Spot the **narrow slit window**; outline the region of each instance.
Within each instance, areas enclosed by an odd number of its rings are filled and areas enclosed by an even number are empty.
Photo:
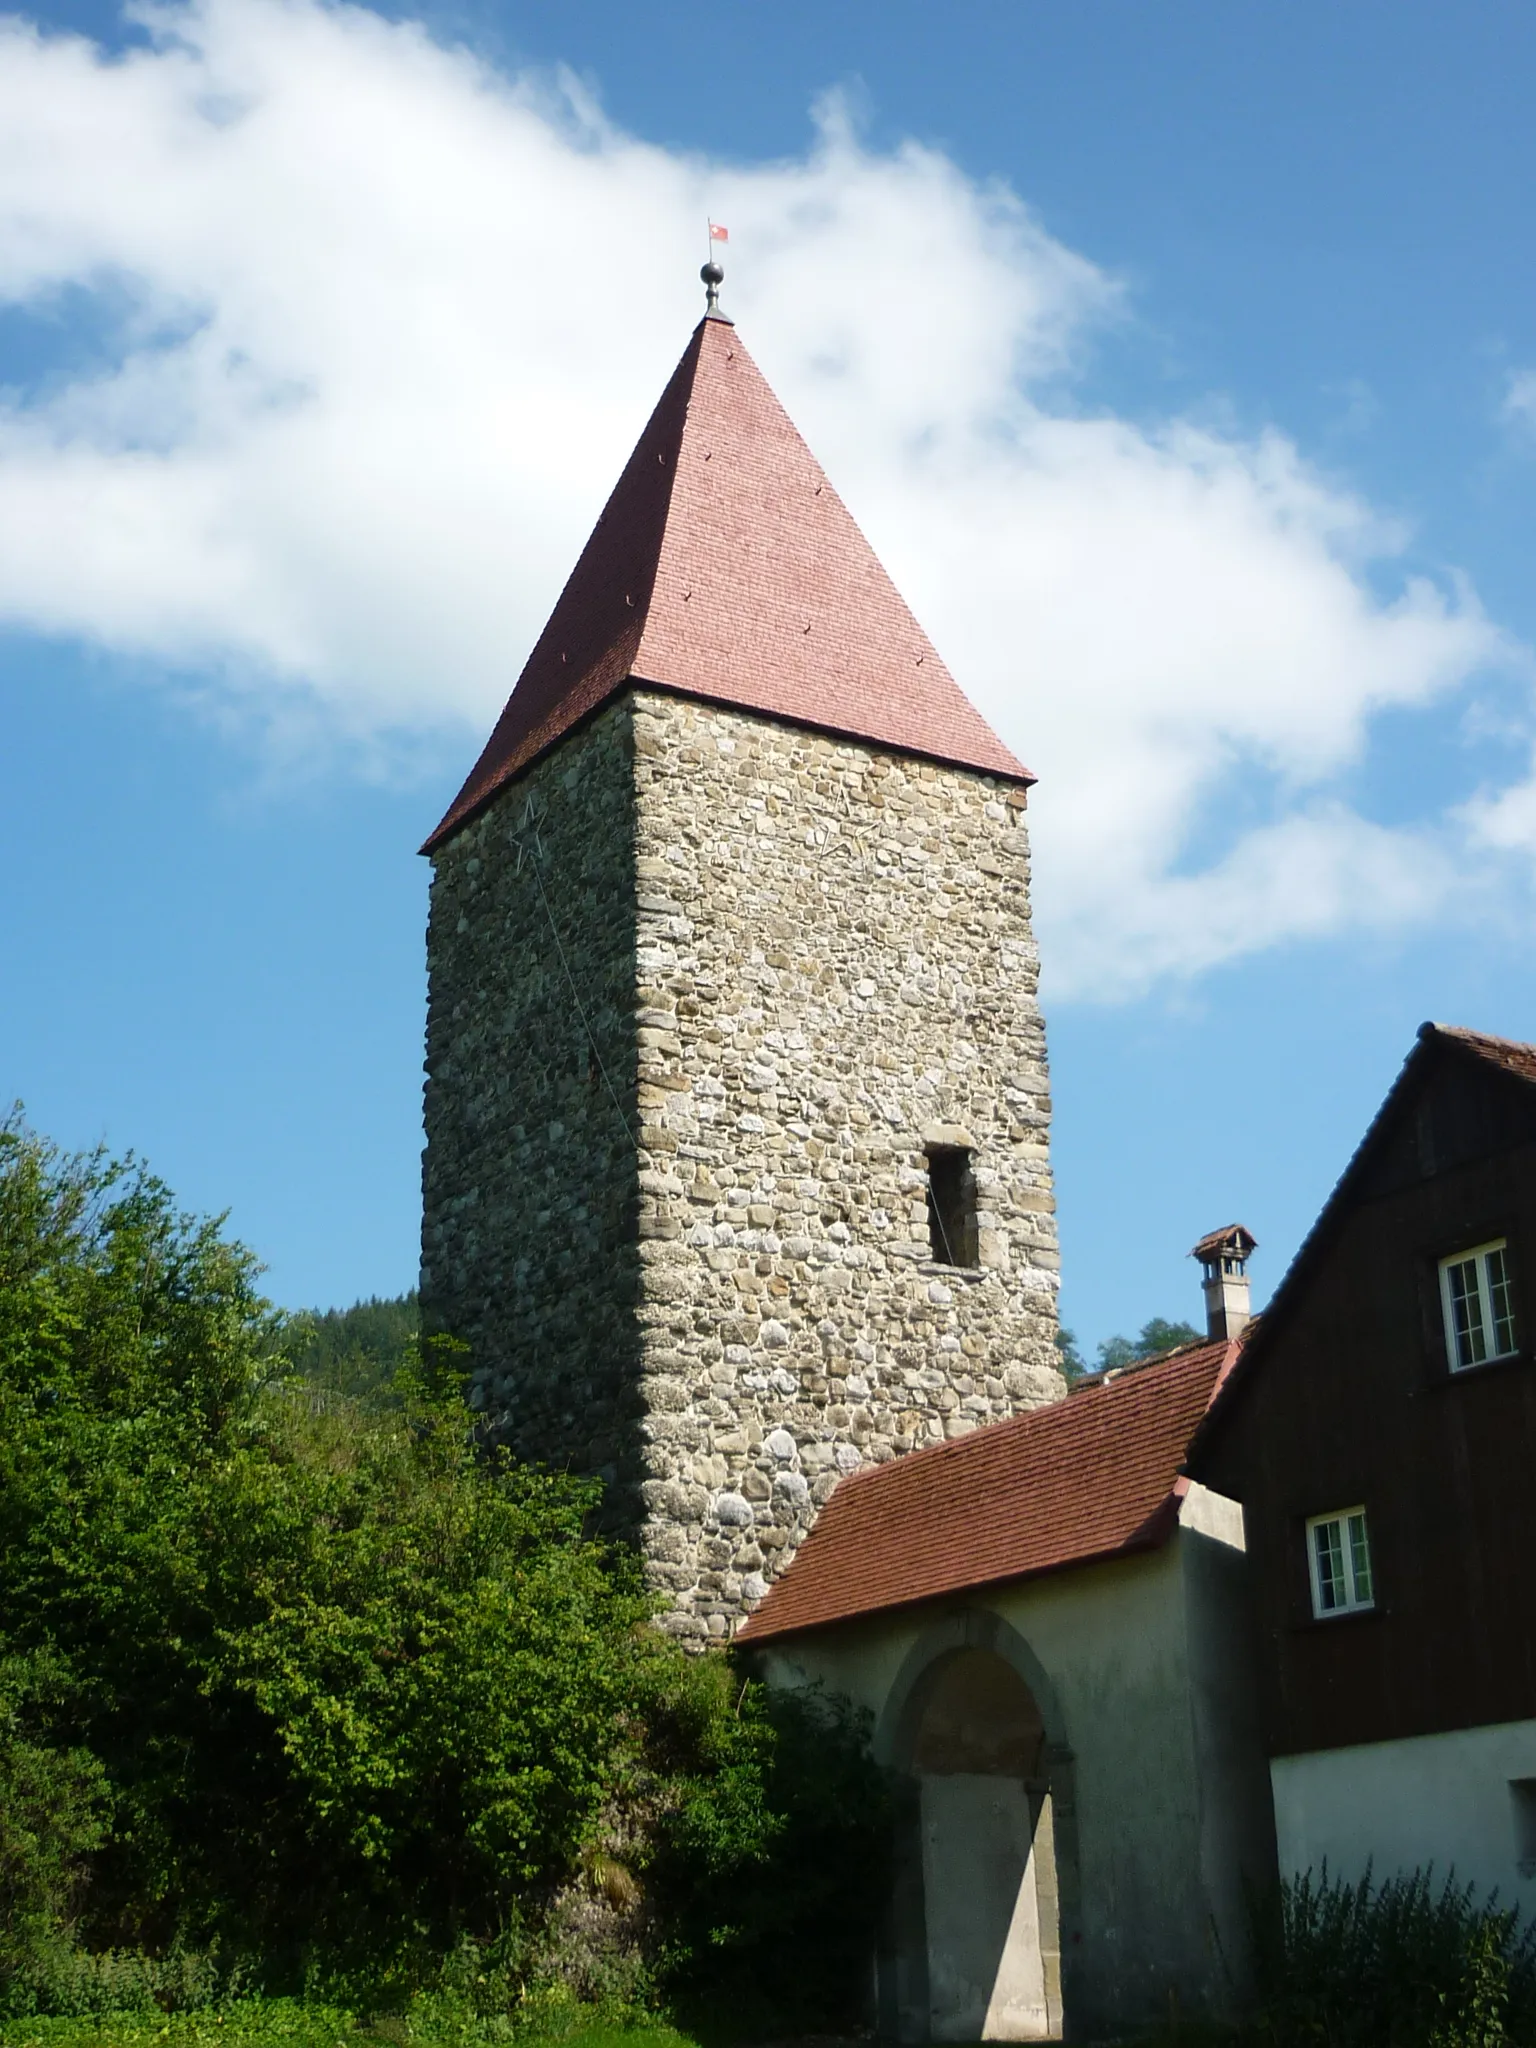
[[[1516,1343],[1507,1241],[1499,1240],[1443,1260],[1439,1266],[1448,1361],[1454,1372],[1515,1354]]]
[[[976,1267],[979,1263],[975,1184],[970,1151],[958,1147],[935,1148],[928,1153],[928,1180],[927,1203],[931,1255],[936,1262],[963,1267]]]
[[[1374,1604],[1373,1574],[1366,1517],[1363,1507],[1312,1518],[1306,1528],[1314,1614],[1318,1618],[1371,1608]]]

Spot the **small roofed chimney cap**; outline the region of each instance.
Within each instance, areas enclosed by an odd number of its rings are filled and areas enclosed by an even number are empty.
[[[1242,1224],[1232,1224],[1211,1232],[1202,1237],[1192,1249],[1190,1255],[1205,1264],[1213,1263],[1224,1257],[1233,1257],[1245,1261],[1257,1245],[1257,1240]]]
[[[1244,1226],[1235,1223],[1204,1235],[1192,1249],[1191,1255],[1200,1261],[1209,1341],[1229,1341],[1239,1335],[1252,1318],[1246,1261],[1258,1242]]]

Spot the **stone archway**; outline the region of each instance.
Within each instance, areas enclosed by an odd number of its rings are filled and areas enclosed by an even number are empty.
[[[994,1615],[952,1617],[914,1646],[882,1717],[879,1745],[902,1773],[907,1797],[896,1893],[882,1973],[882,2028],[910,2041],[1059,2040],[1062,2029],[1061,1920],[1063,1863],[1073,1864],[1069,1756],[1056,1728],[1048,1685],[1033,1686],[1025,1672],[1035,1663],[1025,1644]]]

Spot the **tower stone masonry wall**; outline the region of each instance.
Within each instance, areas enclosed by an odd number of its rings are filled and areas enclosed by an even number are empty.
[[[1055,1347],[1058,1257],[1048,1155],[1049,1091],[1029,909],[1023,793],[1017,785],[672,695],[636,688],[543,759],[439,851],[432,912],[423,1285],[428,1318],[470,1340],[478,1406],[520,1454],[605,1473],[679,1634],[725,1635],[783,1567],[841,1474],[1033,1407],[1062,1393]],[[974,1151],[980,1264],[967,1270],[934,1263],[928,1241],[925,1146],[949,1142]],[[552,936],[556,928],[624,1118],[601,1079]]]
[[[630,705],[622,698],[550,754],[436,851],[430,909],[421,1296],[424,1325],[469,1343],[473,1401],[520,1456],[634,1484],[624,1460],[637,1398],[639,1344],[634,1091],[636,932],[633,757]]]

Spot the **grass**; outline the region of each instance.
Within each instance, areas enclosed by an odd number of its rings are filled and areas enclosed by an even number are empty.
[[[0,2020],[0,2048],[487,2048],[496,2041],[510,2048],[701,2048],[697,2038],[660,2023],[630,2025],[577,2022],[569,2030],[513,2027],[502,2032],[426,2010],[420,2016],[388,2015],[369,2020],[342,2009],[299,2000],[254,1998],[219,2007],[171,2014],[139,2011],[83,2017]],[[1237,2048],[1257,2037],[1194,2023],[1136,2038],[1136,2048]],[[832,2048],[820,2039],[807,2043],[779,2042],[774,2048]],[[705,2029],[711,2048],[720,2048],[715,2029]],[[1266,2037],[1265,2048],[1274,2048],[1274,2037]]]
[[[212,2044],[237,2044],[237,2048],[342,2048],[361,2048],[367,2037],[349,2012],[294,2000],[252,1999],[219,2007],[169,2014],[149,2010],[86,2016],[13,2019],[0,2024],[0,2043],[5,2048],[162,2048],[212,2048]]]
[[[0,2022],[0,2048],[376,2048],[477,2048],[491,2037],[485,2029],[438,2018],[389,2016],[370,2022],[342,2009],[297,2000],[252,1998],[218,2008],[176,2013],[133,2012],[74,2018],[16,2019]],[[698,2048],[691,2038],[663,2025],[626,2027],[589,2025],[554,2034],[508,2030],[503,2039],[519,2048]]]

